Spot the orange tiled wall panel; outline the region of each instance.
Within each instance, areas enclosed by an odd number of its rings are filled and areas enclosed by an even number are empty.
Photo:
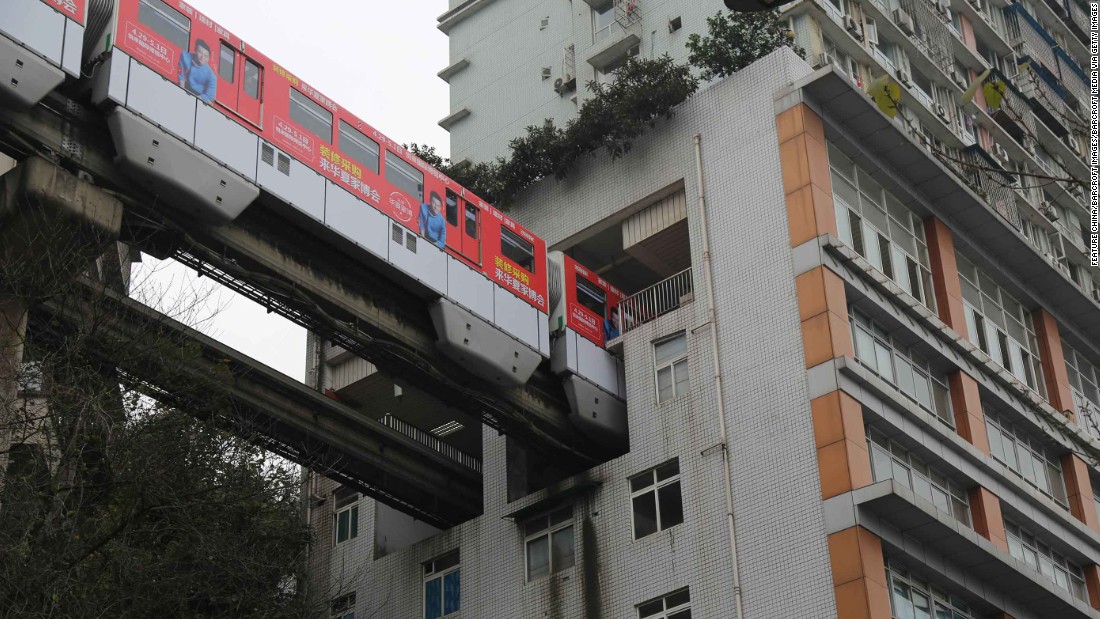
[[[1069,453],[1060,458],[1072,515],[1095,531],[1100,532],[1100,520],[1098,516],[1087,465],[1080,457],[1073,453]]]
[[[880,538],[859,526],[828,535],[828,544],[838,615],[842,619],[890,619],[891,613],[888,589]]]
[[[1003,551],[1008,551],[1008,546],[1003,517],[1001,510],[999,497],[981,486],[970,489],[969,497],[974,528],[975,531],[992,542]]]
[[[1067,369],[1057,323],[1047,311],[1041,308],[1032,313],[1046,385],[1048,401],[1055,409],[1066,413],[1069,418],[1073,418],[1074,405],[1069,385]]]
[[[1100,610],[1100,567],[1094,564],[1083,567],[1090,605],[1095,609]]]
[[[859,403],[844,392],[836,391],[812,400],[811,407],[823,499],[827,499],[872,483],[870,460],[865,434],[861,407]]]
[[[828,161],[823,126],[820,117],[804,104],[800,104],[776,116],[776,120],[779,137],[782,175],[787,207],[792,247],[800,245],[825,233],[837,234]]]
[[[935,218],[929,218],[925,223],[925,233],[928,246],[934,290],[936,297],[939,318],[959,335],[965,337],[967,333],[961,286],[952,234],[943,222]]]
[[[853,356],[853,347],[843,281],[833,272],[823,267],[818,267],[796,278],[796,290],[798,298],[806,365],[810,368],[839,356]]]
[[[990,451],[978,384],[970,375],[961,370],[956,370],[948,375],[948,380],[951,400],[957,433],[984,453],[988,455]]]

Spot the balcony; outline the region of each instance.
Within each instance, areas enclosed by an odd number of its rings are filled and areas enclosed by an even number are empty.
[[[1064,91],[1055,77],[1042,66],[1031,64],[1015,76],[1014,81],[1020,92],[1030,99],[1032,108],[1038,118],[1058,137],[1063,137],[1069,133],[1068,127],[1074,123],[1079,122],[1071,111],[1065,97]]]
[[[1057,71],[1057,65],[1054,52],[1057,43],[1041,24],[1019,4],[1013,4],[1005,10],[1006,19],[1016,26],[1019,35],[1013,43],[1017,47],[1020,63],[1027,59],[1041,64],[1049,71]]]
[[[926,566],[939,566],[945,576],[963,578],[968,586],[975,578],[987,586],[967,589],[989,592],[989,586],[1040,616],[1095,618],[1100,616],[1086,601],[1074,597],[1036,570],[1011,555],[894,480],[884,480],[832,499],[834,505],[827,505],[826,511],[838,514],[834,527],[857,524],[881,537],[886,552],[894,556],[903,557],[912,564]],[[1004,607],[1001,602],[982,611],[989,612]],[[1082,561],[1081,553],[1069,552],[1075,561]],[[841,499],[851,503],[851,507],[842,506]]]
[[[1016,203],[1016,194],[1013,188],[1017,178],[1005,171],[1001,163],[976,144],[962,150],[958,158],[954,159],[947,155],[940,155],[940,160],[954,172],[980,197],[1015,229],[1020,230],[1022,226]]]
[[[481,472],[481,463],[479,459],[463,452],[443,441],[436,436],[411,425],[392,415],[388,414],[379,419],[380,423],[464,466],[477,472]]]
[[[1089,16],[1085,10],[1074,0],[1063,0],[1065,5],[1066,11],[1064,19],[1069,28],[1078,38],[1083,43],[1087,43],[1089,39]]]
[[[1086,109],[1089,100],[1090,86],[1089,79],[1084,70],[1062,49],[1056,49],[1055,54],[1058,65],[1059,76],[1067,99],[1075,111]],[[1083,118],[1084,114],[1078,114]]]
[[[693,282],[691,269],[688,268],[623,300],[619,305],[621,315],[622,334],[672,311],[693,300]]]
[[[1017,88],[1010,79],[994,68],[982,87],[991,87],[1003,97],[998,106],[987,107],[987,112],[1016,142],[1023,145],[1035,135],[1035,119],[1027,98]],[[990,103],[987,96],[986,106]]]

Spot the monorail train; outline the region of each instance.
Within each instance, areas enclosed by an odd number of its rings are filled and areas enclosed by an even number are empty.
[[[603,347],[621,292],[561,253],[548,257],[545,242],[514,220],[474,195],[182,0],[3,0],[0,4],[0,98],[15,107],[32,107],[69,78],[87,87],[92,102],[104,110],[121,167],[167,202],[215,224],[231,222],[264,192],[296,211],[305,223],[329,230],[411,281],[432,302],[430,312],[439,337],[438,348],[471,371],[505,386],[523,385],[544,359],[551,359],[552,370],[563,376],[577,425],[601,440],[620,440],[626,428],[622,365]]]

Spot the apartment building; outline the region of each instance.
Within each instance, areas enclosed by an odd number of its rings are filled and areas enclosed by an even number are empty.
[[[546,180],[526,192],[510,214],[629,294],[635,317],[608,346],[625,365],[629,452],[602,463],[544,463],[536,450],[430,405],[409,386],[386,423],[429,441],[484,476],[484,515],[442,532],[321,477],[310,480],[308,517],[320,533],[314,572],[335,617],[559,617],[563,618],[822,617],[890,619],[1100,617],[1100,331],[1099,274],[1088,262],[1085,152],[1084,9],[1071,3],[903,2],[802,0],[783,8],[806,60],[783,48],[729,78],[708,84],[616,161],[599,154],[563,181]],[[455,0],[439,25],[451,38],[451,62],[439,75],[451,83],[452,113],[440,122],[451,131],[454,159],[484,160],[506,153],[507,140],[548,116],[563,124],[589,96],[584,82],[608,80],[630,55],[687,57],[682,44],[720,7],[685,1]],[[371,397],[372,366],[313,340],[312,379],[354,405]],[[891,107],[866,94],[887,75],[901,93]]]

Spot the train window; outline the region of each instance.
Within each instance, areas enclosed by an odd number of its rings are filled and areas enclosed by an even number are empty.
[[[387,151],[385,177],[387,181],[413,196],[418,201],[423,203],[423,191],[424,175],[411,164],[405,161],[391,151]]]
[[[326,142],[332,143],[332,113],[305,95],[295,89],[291,88],[290,93],[290,115],[292,120]]]
[[[374,173],[378,173],[380,150],[378,143],[368,137],[341,119],[338,148],[349,157]]]
[[[138,16],[139,22],[147,26],[181,50],[190,50],[190,20],[179,12],[161,0],[140,0]]]
[[[458,226],[458,210],[459,198],[457,194],[448,189],[446,190],[445,211],[445,217],[448,224],[452,226]]]
[[[471,239],[478,239],[478,208],[473,205],[467,204],[465,215],[465,229],[467,237]]]
[[[220,46],[218,74],[221,79],[230,83],[234,82],[236,70],[236,53],[233,47],[223,41]]]
[[[593,284],[577,276],[577,300],[583,306],[599,316],[605,317],[606,303],[606,297],[605,293]]]
[[[515,263],[531,273],[535,273],[534,245],[514,232],[504,227],[501,227],[501,246],[503,255]]]
[[[246,59],[244,69],[244,94],[253,99],[260,99],[261,68],[257,63]]]

